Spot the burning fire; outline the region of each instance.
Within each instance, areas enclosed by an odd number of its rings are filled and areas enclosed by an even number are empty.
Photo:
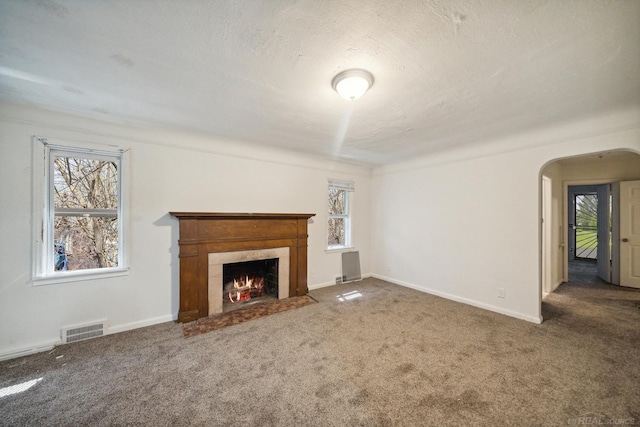
[[[241,302],[250,300],[253,297],[258,297],[262,295],[264,280],[263,276],[249,276],[247,275],[233,280],[233,285],[234,289],[228,293],[228,298],[231,303]]]

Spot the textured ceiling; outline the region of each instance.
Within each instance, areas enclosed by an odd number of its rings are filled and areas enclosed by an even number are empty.
[[[191,130],[343,160],[372,164],[389,163],[433,152],[604,111],[640,105],[640,0],[569,0],[400,1],[290,0],[253,1],[97,0],[0,0],[0,98],[116,123]],[[330,87],[333,75],[349,68],[365,68],[375,75],[374,87],[355,103],[341,99]]]

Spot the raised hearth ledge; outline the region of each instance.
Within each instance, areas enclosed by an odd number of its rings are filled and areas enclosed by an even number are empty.
[[[283,247],[279,248],[226,252],[212,253],[208,254],[209,267],[208,272],[208,287],[209,315],[223,313],[223,265],[231,263],[254,261],[278,258],[278,299],[283,299],[289,297],[289,247]]]

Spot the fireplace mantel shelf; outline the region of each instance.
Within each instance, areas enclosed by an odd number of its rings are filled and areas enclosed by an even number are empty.
[[[310,218],[316,215],[315,214],[301,213],[235,213],[213,212],[169,212],[171,215],[180,219],[184,218],[187,219],[246,219],[250,218],[257,219],[279,219],[277,218],[287,219]]]
[[[307,232],[308,220],[316,214],[286,213],[234,213],[212,212],[170,212],[171,215],[179,219],[180,297],[178,322],[189,322],[209,315],[208,288],[208,254],[213,253],[266,249],[288,247],[290,260],[289,265],[289,297],[305,295],[308,291],[307,284]]]

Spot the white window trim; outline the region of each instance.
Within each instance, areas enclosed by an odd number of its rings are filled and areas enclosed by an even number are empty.
[[[49,139],[33,135],[32,139],[33,155],[33,186],[32,257],[32,284],[36,286],[122,276],[127,275],[129,270],[128,244],[129,229],[128,222],[129,201],[128,203],[129,159],[128,150],[113,146],[80,142],[74,142]],[[63,154],[77,154],[90,157],[95,156],[119,157],[120,161],[119,170],[120,176],[119,182],[120,202],[118,208],[118,228],[119,248],[118,253],[119,263],[118,267],[69,271],[53,271],[52,264],[53,259],[49,253],[52,246],[53,225],[52,220],[52,199],[50,195],[51,189],[47,184],[53,185],[49,177],[51,172],[51,164],[50,155],[51,149]]]
[[[356,248],[353,246],[340,246],[334,245],[336,246],[327,247],[324,252],[328,254],[331,253],[335,253],[350,252],[354,250]]]
[[[345,199],[345,208],[346,214],[342,215],[335,215],[327,214],[327,219],[325,223],[325,253],[343,252],[353,250],[352,241],[352,194],[355,190],[355,186],[353,181],[349,181],[330,179],[329,178],[328,183],[327,191],[331,188],[346,190]],[[345,245],[328,245],[329,229],[328,221],[333,218],[345,218]]]

